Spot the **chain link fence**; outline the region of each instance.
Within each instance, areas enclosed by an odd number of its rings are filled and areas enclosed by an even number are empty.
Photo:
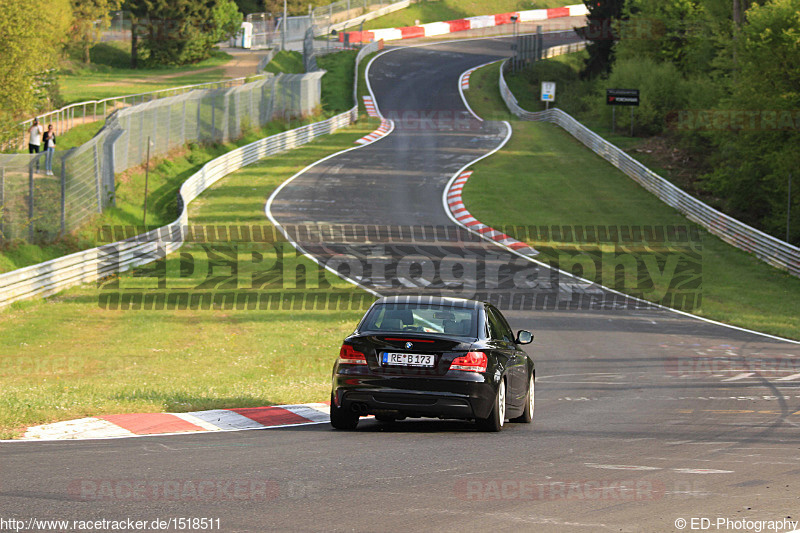
[[[166,256],[181,247],[189,221],[187,205],[210,186],[230,173],[270,155],[284,151],[308,142],[321,135],[328,134],[357,120],[359,108],[357,104],[349,110],[324,121],[310,124],[268,137],[232,151],[205,164],[202,169],[185,181],[179,190],[179,204],[180,216],[172,223],[137,236],[125,235],[115,237],[124,240],[19,269],[0,275],[0,308],[23,299],[48,296],[73,285],[94,281],[108,275],[115,274]],[[354,100],[356,95],[359,64],[367,55],[378,50],[382,45],[376,42],[363,47],[356,57],[354,88]]]
[[[276,18],[267,13],[253,13],[248,15],[245,20],[253,25],[251,49],[260,49],[271,48],[284,45],[285,43],[302,41],[307,29],[312,26],[312,18],[308,16],[287,16],[285,24],[281,17]]]
[[[341,30],[344,24],[357,24],[363,21],[406,7],[411,4],[412,0],[340,0],[325,6],[319,7],[313,10],[311,14],[316,35],[327,33],[332,29]]]
[[[106,119],[109,115],[118,110],[158,99],[185,93],[199,89],[214,89],[235,87],[259,79],[263,75],[259,75],[176,87],[154,91],[108,98],[95,101],[87,101],[73,104],[45,113],[36,116],[40,124],[53,124],[56,135],[61,135],[76,126]],[[34,119],[32,118],[20,123],[20,135],[18,144],[20,149],[27,148],[26,137]],[[258,67],[258,72],[262,72],[266,62]]]
[[[53,153],[50,173],[47,164],[47,154],[0,154],[0,240],[9,241],[20,239],[32,242],[46,242],[76,228],[88,218],[114,203],[115,174],[145,163],[149,144],[151,157],[162,155],[189,142],[224,142],[239,138],[248,127],[259,127],[273,120],[313,115],[319,109],[321,98],[321,80],[324,70],[306,74],[268,76],[264,79],[236,87],[201,90],[155,100],[118,110],[109,117],[103,129],[90,141],[75,149]]]

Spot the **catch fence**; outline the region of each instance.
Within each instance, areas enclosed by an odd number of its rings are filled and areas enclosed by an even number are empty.
[[[189,223],[188,204],[218,180],[243,167],[270,155],[296,147],[351,123],[357,119],[358,109],[357,104],[349,110],[324,121],[307,125],[268,137],[232,151],[209,162],[181,186],[179,196],[180,215],[173,223],[127,239],[96,248],[83,251],[0,275],[0,308],[17,301],[54,294],[68,287],[97,280],[164,257],[182,246],[186,228]],[[357,88],[358,64],[367,55],[379,49],[380,43],[372,43],[360,50],[356,61],[354,86]]]
[[[47,170],[47,154],[0,154],[0,239],[7,241],[18,239],[44,243],[76,228],[90,216],[100,213],[114,202],[115,174],[145,163],[149,144],[151,157],[162,156],[171,150],[191,142],[224,142],[238,138],[250,127],[259,127],[273,120],[312,115],[320,107],[322,70],[313,73],[266,75],[257,81],[238,86],[199,90],[153,100],[120,109],[107,118],[105,125],[95,137],[76,149],[54,152],[51,173]]]

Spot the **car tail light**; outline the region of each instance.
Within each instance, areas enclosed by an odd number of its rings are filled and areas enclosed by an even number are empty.
[[[352,346],[343,344],[340,351],[338,362],[341,364],[348,364],[365,365],[367,364],[365,354],[356,350]]]
[[[488,362],[486,354],[483,352],[468,352],[465,356],[461,356],[454,359],[451,364],[450,369],[477,372],[486,372]]]

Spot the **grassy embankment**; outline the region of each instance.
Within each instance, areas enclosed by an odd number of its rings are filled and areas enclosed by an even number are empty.
[[[100,286],[82,286],[65,291],[52,298],[18,303],[0,313],[0,438],[10,438],[28,426],[48,422],[109,413],[180,411],[228,407],[240,407],[327,400],[330,368],[342,338],[348,334],[372,297],[329,274],[321,273],[309,283],[306,272],[319,272],[310,261],[298,256],[286,242],[276,241],[261,243],[241,243],[231,250],[230,243],[213,243],[218,252],[238,259],[239,273],[231,278],[229,269],[222,269],[224,279],[209,289],[212,293],[253,290],[273,298],[269,309],[153,310],[110,310],[98,305],[103,295],[140,290],[158,294],[158,280],[148,276],[158,263],[107,280]],[[358,124],[294,150],[268,158],[226,177],[190,204],[190,222],[196,224],[271,226],[264,215],[264,201],[279,184],[307,165],[331,153],[353,146],[353,141],[375,128],[375,121],[361,120]],[[163,263],[166,275],[162,292],[204,291],[196,287],[208,279],[209,244],[188,243]],[[172,192],[198,167],[191,164],[198,152],[190,152],[178,160],[162,161],[151,175],[161,174],[164,201],[154,211],[154,223],[170,220]],[[308,310],[292,300],[310,294],[316,297],[341,297],[346,302],[327,310],[324,305]],[[325,87],[327,95],[352,95],[352,77],[333,76],[342,87]],[[326,68],[346,73],[352,54],[325,57]],[[342,102],[325,101],[330,112],[341,111]],[[222,151],[220,146],[202,152],[210,157]]]
[[[116,204],[85,224],[78,230],[51,243],[37,244],[13,242],[0,249],[0,273],[45,261],[97,245],[96,236],[98,228],[107,225],[130,225],[141,224],[143,219],[144,165],[130,170],[117,177]],[[148,182],[148,202],[147,219],[148,225],[160,226],[171,222],[177,215],[176,194],[181,184],[207,162],[237,147],[245,145],[267,136],[323,118],[312,117],[304,121],[274,121],[261,128],[248,131],[243,138],[228,143],[209,145],[191,144],[185,148],[174,151],[166,157],[152,159]],[[324,116],[330,116],[351,107],[353,66],[346,63],[354,61],[354,55],[348,51],[345,55],[333,54],[321,63],[332,73],[323,77],[322,83]],[[91,139],[102,126],[102,121],[78,126],[58,138],[58,149],[64,150],[81,145]],[[269,66],[270,71],[291,73],[302,72],[302,55],[296,52],[280,52]]]
[[[58,77],[61,95],[65,105],[80,102],[148,92],[182,86],[218,81],[224,78],[224,64],[231,60],[231,56],[218,50],[213,51],[210,58],[195,64],[181,67],[149,68],[130,69],[130,42],[108,42],[95,45],[91,52],[91,63],[88,67],[75,60],[64,65]]]
[[[483,68],[473,74],[470,81],[471,87],[466,93],[471,107],[482,117],[511,120],[514,135],[502,151],[476,165],[474,173],[464,190],[464,199],[471,213],[490,226],[508,228],[513,235],[514,227],[568,225],[599,226],[694,225],[555,125],[514,120],[500,97],[497,85],[499,63]],[[704,317],[789,338],[800,339],[800,316],[797,312],[797,303],[800,299],[800,280],[757,259],[700,229],[702,237],[702,304],[692,312]],[[542,251],[541,259],[557,266],[566,258],[554,244],[533,243]],[[594,279],[599,282],[613,280],[612,286],[624,292],[636,292],[613,272],[598,272]],[[667,287],[656,285],[651,295],[662,294]],[[523,107],[531,102],[520,98]],[[589,275],[577,268],[575,273]]]

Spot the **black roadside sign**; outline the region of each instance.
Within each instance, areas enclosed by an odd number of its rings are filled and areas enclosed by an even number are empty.
[[[606,89],[606,95],[607,105],[626,106],[639,106],[639,89]]]

